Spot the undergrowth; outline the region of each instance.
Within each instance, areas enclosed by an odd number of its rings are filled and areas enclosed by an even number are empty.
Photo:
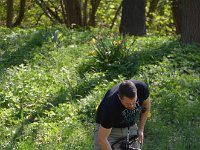
[[[151,116],[148,121],[145,131],[145,143],[143,149],[153,150],[168,149],[174,150],[197,149],[200,147],[199,141],[200,129],[200,113],[199,109],[200,105],[200,82],[199,77],[200,67],[200,60],[199,45],[194,43],[186,45],[181,44],[178,37],[171,36],[151,35],[144,37],[122,37],[109,31],[100,31],[96,29],[86,30],[69,30],[62,26],[45,28],[43,27],[32,29],[10,29],[0,28],[1,39],[0,44],[0,126],[1,130],[0,141],[0,149],[66,149],[87,150],[92,149],[92,134],[94,126],[95,114],[96,108],[107,89],[123,80],[132,78],[141,80],[146,82],[150,88],[152,103]]]

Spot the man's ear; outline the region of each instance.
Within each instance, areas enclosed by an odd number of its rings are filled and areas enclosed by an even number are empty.
[[[122,100],[121,96],[118,94],[117,94],[119,99]]]

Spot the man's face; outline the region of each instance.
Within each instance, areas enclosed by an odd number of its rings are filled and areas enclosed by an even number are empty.
[[[129,98],[125,96],[121,97],[118,95],[119,98],[121,102],[124,107],[131,110],[134,109],[136,105],[137,95],[133,98]]]

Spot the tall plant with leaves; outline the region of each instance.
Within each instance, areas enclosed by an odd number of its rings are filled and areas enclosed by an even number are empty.
[[[92,39],[93,45],[94,50],[90,52],[91,54],[91,59],[95,68],[99,70],[100,71],[110,72],[110,70],[117,70],[118,72],[122,72],[126,71],[130,69],[130,67],[132,67],[135,65],[132,65],[132,52],[130,49],[131,43],[128,42],[128,37],[121,36],[117,35],[109,35],[105,34],[98,37],[96,37]]]

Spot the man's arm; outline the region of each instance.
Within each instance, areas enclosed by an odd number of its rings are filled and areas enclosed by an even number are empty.
[[[101,150],[112,150],[109,141],[108,143],[108,138],[111,132],[111,129],[113,128],[108,129],[101,126],[99,128],[98,137],[98,141],[101,148]]]
[[[142,107],[146,109],[145,110],[144,112],[141,112],[139,125],[138,130],[139,140],[142,145],[143,143],[144,135],[143,131],[144,133],[144,129],[148,115],[148,114],[150,111],[151,104],[150,99],[149,97],[143,102]]]

